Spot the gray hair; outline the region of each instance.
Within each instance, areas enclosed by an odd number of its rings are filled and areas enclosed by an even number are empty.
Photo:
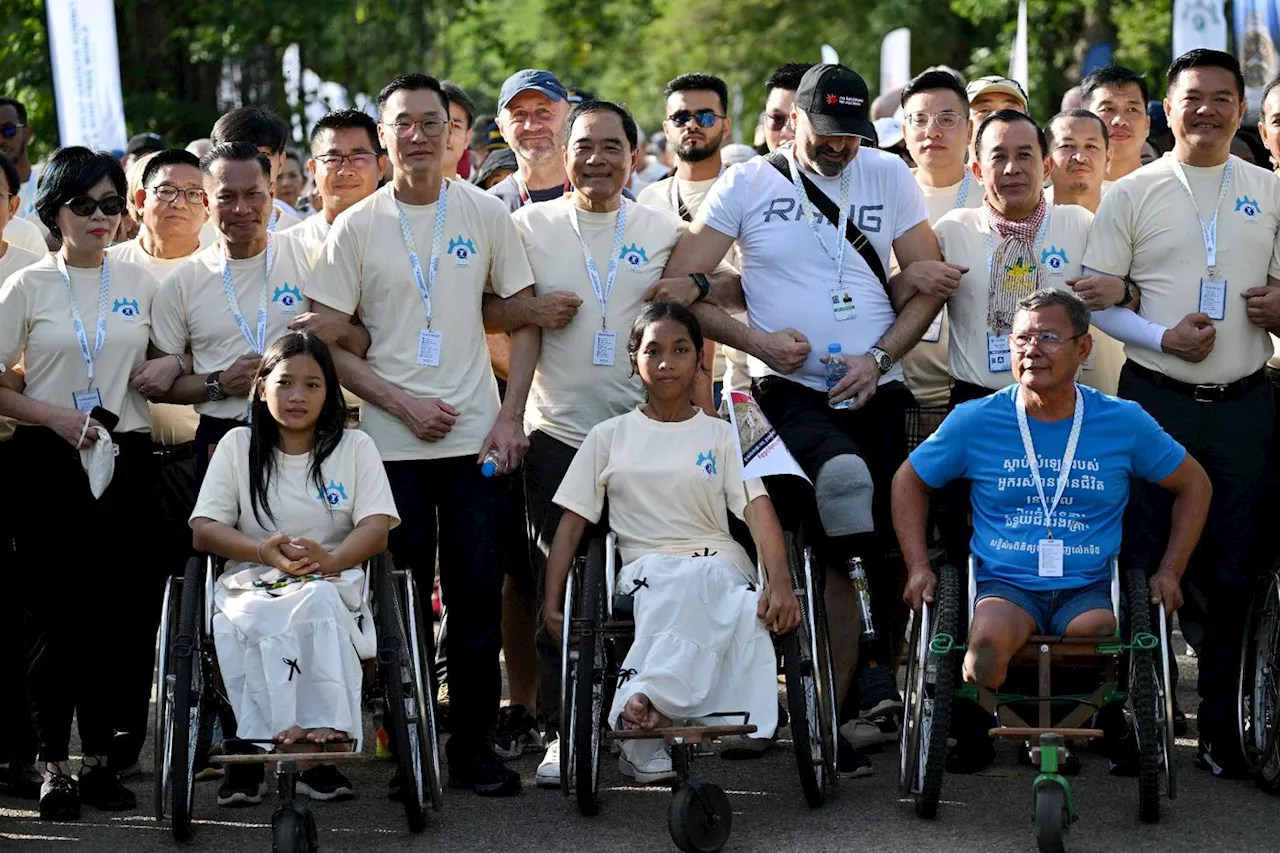
[[[1091,316],[1090,310],[1084,301],[1071,292],[1063,289],[1053,288],[1038,290],[1018,302],[1019,311],[1034,311],[1046,309],[1055,306],[1060,306],[1065,309],[1072,326],[1074,335],[1083,335],[1089,331]]]

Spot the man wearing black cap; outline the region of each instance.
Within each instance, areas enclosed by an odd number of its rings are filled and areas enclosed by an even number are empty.
[[[569,189],[562,154],[565,121],[569,108],[568,93],[556,76],[547,70],[524,69],[512,75],[504,82],[499,97],[497,121],[503,137],[516,154],[519,166],[516,173],[493,187],[490,192],[503,200],[512,212],[527,204],[550,200],[564,195]]]
[[[817,65],[804,74],[791,112],[794,146],[728,169],[711,190],[668,265],[668,276],[711,271],[737,240],[742,272],[740,290],[728,282],[662,293],[692,303],[709,337],[749,353],[755,398],[815,487],[818,517],[828,535],[824,560],[830,568],[826,595],[832,623],[837,697],[847,694],[856,669],[859,635],[856,601],[844,570],[849,557],[861,556],[876,587],[889,576],[885,554],[891,543],[888,490],[895,468],[905,457],[905,411],[911,399],[897,361],[920,339],[952,287],[928,221],[922,195],[905,163],[890,153],[860,148],[861,139],[874,139],[866,84],[856,73],[840,65]],[[892,673],[883,665],[862,680],[861,693],[884,693],[884,701],[893,703]],[[838,344],[848,365],[848,373],[829,389],[825,377],[828,347]],[[904,271],[889,281],[884,276],[892,248]],[[725,309],[748,311],[750,328],[728,318]],[[857,776],[870,772],[869,761],[858,755],[851,771]],[[888,656],[873,645],[871,657],[884,662]],[[834,227],[821,208],[836,216],[841,228]],[[882,619],[881,637],[893,631]]]
[[[162,136],[152,132],[135,134],[128,141],[124,157],[122,161],[122,166],[127,169],[133,162],[144,157],[148,154],[165,150],[166,146]]]

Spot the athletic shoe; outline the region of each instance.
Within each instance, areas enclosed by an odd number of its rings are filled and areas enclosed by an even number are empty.
[[[1176,697],[1174,701],[1173,722],[1173,729],[1176,737],[1183,737],[1187,736],[1189,729],[1188,719],[1185,713],[1179,706]]]
[[[119,771],[119,775],[122,780],[135,777],[140,776],[144,773],[144,769],[139,761],[134,761],[123,769]]]
[[[904,707],[902,698],[898,690],[893,671],[887,666],[877,665],[863,668],[859,674],[858,688],[860,703],[860,718],[873,722],[878,717],[891,714],[901,715]]]
[[[266,791],[265,772],[265,765],[247,764],[230,765],[217,794],[217,805],[227,807],[242,807],[260,804]]]
[[[517,796],[521,790],[521,782],[519,774],[507,768],[503,761],[490,746],[485,746],[469,755],[461,756],[456,760],[449,760],[449,783],[451,787],[471,789],[480,796]]]
[[[774,738],[759,738],[742,735],[728,735],[719,739],[717,751],[720,757],[727,760],[747,760],[762,757],[774,744]]]
[[[14,761],[0,767],[0,794],[27,800],[36,800],[40,799],[43,780],[41,775],[32,764]]]
[[[107,767],[87,767],[82,769],[79,775],[79,793],[81,802],[105,811],[122,811],[136,808],[136,799],[134,793],[123,785],[118,774]]]
[[[674,780],[676,776],[670,756],[665,748],[660,748],[647,759],[636,764],[629,759],[625,749],[620,753],[618,761],[618,770],[620,774],[640,784],[651,784],[668,783]]]
[[[321,764],[299,773],[296,786],[297,793],[319,801],[344,800],[353,798],[355,793],[351,781],[333,764]]]
[[[510,705],[500,709],[496,731],[494,735],[494,745],[496,753],[508,760],[517,759],[527,752],[531,752],[543,748],[543,739],[538,729],[537,722],[526,710],[523,705]]]
[[[842,738],[857,750],[872,750],[879,749],[885,741],[883,733],[876,725],[864,719],[858,718],[849,721],[839,727],[839,732]]]
[[[68,774],[54,774],[42,783],[39,795],[39,811],[41,820],[78,820],[81,815],[78,783]]]
[[[837,767],[840,774],[854,778],[867,777],[874,774],[874,767],[870,759],[862,752],[854,748],[842,738],[837,738]]]
[[[1237,750],[1230,746],[1226,746],[1218,750],[1214,750],[1213,745],[1202,737],[1199,742],[1196,766],[1202,769],[1210,771],[1214,776],[1225,779],[1243,780],[1254,778],[1254,775],[1240,757]]]
[[[560,764],[560,749],[561,743],[558,737],[553,736],[549,742],[544,756],[537,769],[535,777],[536,787],[548,789],[558,789],[561,783]]]
[[[965,736],[956,738],[956,743],[948,751],[945,759],[947,772],[964,775],[974,774],[983,770],[994,760],[995,754],[994,744],[989,736]]]

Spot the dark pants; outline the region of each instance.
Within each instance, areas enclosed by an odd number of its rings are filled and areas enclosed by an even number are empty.
[[[234,428],[248,425],[243,421],[200,415],[194,441],[195,463],[197,483],[202,482],[213,450],[221,439]]]
[[[501,645],[502,529],[507,483],[503,477],[485,478],[471,456],[431,460],[390,461],[384,464],[402,521],[390,534],[390,548],[397,566],[411,568],[420,590],[430,590],[435,576],[436,555],[438,546],[442,596],[449,607],[448,657],[450,664],[450,719],[452,735],[460,742],[449,751],[480,749],[496,717],[502,689],[498,664]]]
[[[73,713],[78,721],[84,755],[109,755],[115,730],[137,726],[137,709],[149,700],[154,664],[154,647],[165,566],[157,559],[153,545],[160,522],[151,441],[147,434],[120,434],[113,437],[118,449],[112,482],[100,499],[93,498],[77,451],[48,428],[22,425],[12,443],[23,498],[14,503],[18,568],[28,576],[25,605],[30,618],[31,656],[28,686],[42,761],[67,760]]]
[[[10,594],[0,595],[0,762],[20,762],[26,764],[35,760],[36,744],[27,691],[28,648],[26,628],[25,592],[29,576],[18,569],[13,548],[14,514],[4,511],[0,516],[0,576]],[[18,483],[11,441],[0,442],[0,471]]]
[[[1206,595],[1204,638],[1198,662],[1201,704],[1199,726],[1210,742],[1229,741],[1234,737],[1238,661],[1242,630],[1251,584],[1265,567],[1257,545],[1255,523],[1271,488],[1273,422],[1276,409],[1270,385],[1263,381],[1240,397],[1222,402],[1200,403],[1173,390],[1162,389],[1127,365],[1121,372],[1118,396],[1137,402],[1206,469],[1214,488],[1207,523],[1187,572]],[[1153,574],[1165,550],[1170,530],[1173,495],[1152,483],[1136,484],[1126,511],[1123,556],[1128,565]]]

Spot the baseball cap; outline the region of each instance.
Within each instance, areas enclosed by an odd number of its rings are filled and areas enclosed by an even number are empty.
[[[567,90],[554,74],[548,71],[533,69],[524,69],[508,77],[501,88],[497,109],[502,110],[516,95],[529,90],[537,91],[554,101],[566,100],[568,96]]]
[[[507,144],[503,137],[495,119],[490,119],[473,127],[470,147],[473,149],[491,151],[507,147]]]
[[[128,141],[125,153],[130,155],[142,152],[163,151],[166,147],[164,139],[156,133],[149,132],[134,135]]]
[[[804,111],[816,133],[826,136],[858,136],[874,142],[876,138],[875,129],[869,117],[870,97],[866,83],[857,73],[841,65],[821,64],[812,67],[803,76],[796,92],[794,105]]]
[[[903,122],[901,118],[893,117],[886,117],[874,120],[874,125],[878,139],[878,147],[882,149],[890,149],[904,142]]]
[[[970,102],[985,94],[1003,93],[1018,99],[1022,103],[1024,111],[1027,107],[1028,101],[1026,93],[1018,82],[1012,79],[998,75],[988,75],[970,81],[966,88],[966,93]]]

